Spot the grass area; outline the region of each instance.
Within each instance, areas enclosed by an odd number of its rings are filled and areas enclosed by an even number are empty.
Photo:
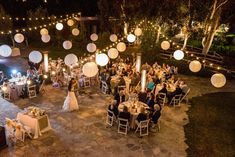
[[[189,118],[189,124],[185,125],[186,142],[189,146],[187,152],[189,157],[235,157],[235,124],[234,126],[235,120],[235,106],[233,102],[235,101],[235,93],[220,93],[216,93],[208,94],[198,97],[192,98],[191,103],[192,105],[188,112]]]

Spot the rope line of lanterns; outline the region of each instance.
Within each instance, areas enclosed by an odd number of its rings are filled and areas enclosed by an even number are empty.
[[[39,20],[41,21],[45,20],[49,20],[61,18],[61,19],[64,18],[71,16],[80,15],[81,15],[80,11],[79,13],[75,13],[63,15],[57,16],[54,15],[45,17],[16,17],[4,16],[0,17],[0,20],[9,21],[39,21]]]
[[[210,80],[212,85],[217,88],[219,88],[223,87],[226,83],[226,78],[223,73],[218,72],[218,70],[223,70],[229,72],[229,70],[225,68],[219,66],[215,66],[212,62],[206,61],[205,58],[201,57],[194,56],[194,55],[195,54],[191,54],[190,57],[194,59],[190,60],[191,59],[184,59],[185,54],[184,54],[183,50],[181,50],[179,45],[171,40],[169,40],[169,38],[164,35],[161,34],[164,39],[165,37],[165,40],[161,42],[161,48],[166,51],[167,50],[172,46],[175,46],[176,51],[173,52],[173,55],[174,59],[179,60],[183,60],[189,62],[189,68],[192,72],[196,73],[200,71],[202,67],[202,62],[204,67],[207,67],[215,69],[217,72],[216,73],[212,75]],[[155,26],[152,22],[148,21],[146,22],[155,30],[157,30],[157,26]],[[184,53],[188,54],[189,52],[187,51]],[[202,60],[201,62],[199,61]],[[192,57],[196,57],[194,58]]]

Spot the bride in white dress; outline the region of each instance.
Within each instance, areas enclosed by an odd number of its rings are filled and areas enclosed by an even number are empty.
[[[79,108],[76,96],[74,92],[74,89],[77,84],[75,79],[73,78],[72,78],[69,83],[68,90],[68,94],[64,102],[63,109],[65,111],[71,111],[78,110]]]

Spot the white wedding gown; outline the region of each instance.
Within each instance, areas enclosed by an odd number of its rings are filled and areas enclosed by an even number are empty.
[[[77,99],[74,92],[69,91],[67,96],[64,102],[63,109],[65,111],[69,111],[78,110],[79,108],[78,104]]]

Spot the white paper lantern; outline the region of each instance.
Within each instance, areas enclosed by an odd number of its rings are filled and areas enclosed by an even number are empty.
[[[78,36],[80,32],[79,33],[79,29],[75,28],[73,30],[72,28],[72,33],[74,36]]]
[[[101,54],[96,55],[96,63],[101,66],[104,66],[108,64],[109,60],[108,56],[104,53],[99,53]]]
[[[12,50],[10,46],[6,45],[1,45],[0,48],[0,55],[4,57],[7,57],[11,56],[12,52]]]
[[[87,62],[87,63],[83,65],[82,71],[85,76],[87,77],[91,77],[95,76],[98,72],[98,67],[96,63],[92,62]]]
[[[68,50],[72,48],[72,42],[67,40],[63,42],[63,48],[67,50]]]
[[[63,28],[63,24],[61,23],[57,23],[56,26],[57,31],[58,30],[62,30]]]
[[[161,44],[161,48],[164,50],[168,50],[170,47],[170,43],[167,41],[163,41]]]
[[[46,28],[43,28],[40,30],[40,34],[43,35],[48,35],[48,30]]]
[[[108,54],[109,58],[114,59],[116,59],[118,57],[119,53],[117,49],[115,48],[111,48],[108,50]]]
[[[189,65],[189,69],[193,72],[199,72],[200,71],[202,66],[200,62],[196,60],[192,60],[194,61],[191,61]]]
[[[226,83],[226,78],[223,74],[219,73],[215,74],[211,77],[211,82],[214,87],[219,88],[223,87]]]
[[[123,42],[119,42],[116,47],[119,52],[124,52],[126,49],[126,44]]]
[[[97,49],[95,44],[93,43],[89,43],[87,46],[87,51],[90,52],[95,52],[96,50]]]
[[[41,62],[42,58],[42,54],[38,51],[32,51],[29,55],[29,60],[34,63],[38,63]]]
[[[70,66],[76,64],[78,61],[78,59],[76,55],[74,54],[68,54],[67,56],[66,54],[64,61],[67,66]]]
[[[90,39],[93,41],[97,41],[98,39],[98,35],[94,33],[92,35],[91,33]]]
[[[136,36],[133,34],[128,34],[127,38],[128,42],[132,42],[131,43],[135,41],[136,40]]]
[[[173,55],[173,56],[176,60],[180,60],[184,58],[184,52],[180,50],[176,50]]]
[[[18,33],[14,35],[14,40],[18,43],[22,43],[24,40],[24,35],[20,33]]]
[[[142,34],[142,30],[140,28],[136,28],[134,32],[135,35],[137,36],[141,36]]]
[[[68,27],[69,26],[73,26],[74,25],[74,21],[71,19],[70,18],[67,22]]]
[[[46,34],[41,36],[41,40],[45,43],[48,43],[50,40],[50,35]]]
[[[116,34],[111,34],[110,37],[110,41],[115,42],[116,42],[118,38]]]

